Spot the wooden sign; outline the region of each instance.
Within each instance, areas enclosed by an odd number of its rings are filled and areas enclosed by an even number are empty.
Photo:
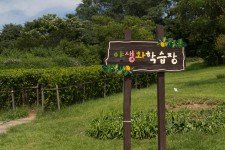
[[[108,55],[105,61],[106,65],[111,64],[119,64],[124,66],[128,65],[134,67],[134,72],[143,71],[157,72],[166,71],[181,71],[185,70],[185,57],[184,48],[169,48],[162,44],[162,45],[158,44],[158,42],[154,41],[111,41],[110,43],[109,41]]]
[[[125,71],[133,72],[140,72],[142,71],[157,72],[157,91],[158,129],[158,150],[166,150],[166,132],[165,119],[166,115],[165,103],[165,71],[181,71],[185,70],[185,57],[184,48],[176,48],[179,47],[184,47],[184,44],[182,40],[175,41],[171,39],[165,40],[165,37],[160,43],[155,41],[127,41],[131,39],[131,31],[126,29],[125,36],[125,41],[113,41],[109,42],[108,54],[104,64],[108,65],[115,64],[117,67],[122,64],[122,68],[130,68]],[[123,94],[124,92],[124,102],[123,106],[124,114],[123,124],[124,128],[124,150],[131,150],[131,95],[132,81],[132,77],[124,75]],[[157,39],[161,39],[164,35],[164,27],[161,25],[157,25],[156,35]],[[135,68],[130,71],[131,67]],[[118,68],[113,70],[118,71]]]

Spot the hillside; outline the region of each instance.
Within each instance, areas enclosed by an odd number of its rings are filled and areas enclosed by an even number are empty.
[[[97,117],[112,112],[122,112],[122,94],[115,94],[115,95],[101,99],[91,100],[82,104],[77,104],[59,111],[43,113],[39,113],[36,121],[25,125],[21,125],[13,128],[6,134],[0,136],[0,145],[1,149],[71,149],[87,150],[110,149],[114,150],[123,148],[123,140],[98,140],[87,136],[86,131],[90,126],[91,121]],[[166,101],[167,105],[180,109],[184,104],[217,104],[225,102],[225,96],[224,92],[225,86],[225,66],[211,67],[205,67],[201,64],[197,63],[190,66],[187,71],[179,73],[166,73]],[[223,149],[225,146],[225,129],[221,128],[219,132],[215,133],[208,133],[197,131],[193,131],[186,133],[181,133],[173,134],[168,136],[168,149],[174,150],[187,149]],[[146,111],[156,109],[156,85],[153,85],[148,88],[140,90],[133,89],[132,93],[132,112]],[[156,137],[149,140],[132,140],[132,149],[138,150],[143,149],[157,149]],[[174,88],[178,88],[178,92],[174,93]]]

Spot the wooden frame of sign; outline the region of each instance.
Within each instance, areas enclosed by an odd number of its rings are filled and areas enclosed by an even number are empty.
[[[133,72],[137,72],[144,71],[153,72],[172,71],[170,72],[177,71],[181,71],[185,70],[185,57],[184,48],[172,48],[162,47],[158,45],[158,42],[154,41],[110,41],[109,44],[108,55],[105,61],[105,64],[113,64],[128,65],[134,67],[134,68]]]
[[[127,30],[125,33],[125,41],[110,41],[108,51],[107,57],[105,60],[105,65],[112,64],[117,64],[126,66],[130,66],[134,68],[133,72],[157,72],[157,95],[158,133],[158,150],[166,150],[166,139],[165,116],[165,72],[170,72],[181,71],[185,70],[185,55],[184,48],[167,48],[163,43],[159,45],[157,41],[131,41],[131,31]],[[131,77],[124,77],[124,87],[123,85],[124,101],[123,109],[124,115],[124,119],[123,123],[124,127],[124,150],[131,150],[131,95],[132,81]],[[164,27],[158,24],[156,32],[157,38],[160,39],[164,36]]]

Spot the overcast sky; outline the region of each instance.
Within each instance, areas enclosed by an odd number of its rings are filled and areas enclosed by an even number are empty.
[[[12,23],[19,24],[23,24],[24,22],[32,20],[36,18],[40,17],[45,14],[52,13],[59,15],[61,17],[65,16],[65,14],[74,12],[79,3],[81,3],[81,0],[0,0],[0,30],[4,24]]]

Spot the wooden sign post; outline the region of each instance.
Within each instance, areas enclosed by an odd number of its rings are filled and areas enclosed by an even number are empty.
[[[166,132],[165,119],[166,121],[165,112],[165,72],[158,72],[157,75],[157,100],[158,124],[158,149],[161,150],[166,150]],[[157,26],[156,33],[157,39],[162,39],[164,35],[164,27],[162,26]],[[183,65],[184,67],[184,64]]]
[[[105,65],[111,64],[127,66],[130,68],[135,68],[131,71],[136,72],[157,72],[157,104],[158,112],[157,110],[158,118],[158,150],[166,150],[166,143],[165,110],[165,72],[168,71],[172,72],[185,70],[185,55],[183,46],[179,45],[180,41],[175,41],[169,42],[163,41],[159,42],[155,41],[131,41],[131,31],[127,30],[125,34],[125,41],[110,41],[109,45],[107,58],[105,60]],[[124,85],[123,89],[124,95],[124,104],[123,108],[124,112],[124,119],[123,123],[124,127],[124,150],[131,150],[131,99],[132,77],[124,77]],[[164,30],[163,26],[157,26],[156,34],[158,39],[162,39],[164,35]]]
[[[124,100],[123,109],[124,119],[123,123],[124,129],[124,150],[130,150],[131,148],[131,94],[132,82],[132,78],[130,77],[124,77],[124,85],[123,89],[124,95]],[[125,40],[131,40],[131,32],[130,30],[126,30],[125,33]]]

